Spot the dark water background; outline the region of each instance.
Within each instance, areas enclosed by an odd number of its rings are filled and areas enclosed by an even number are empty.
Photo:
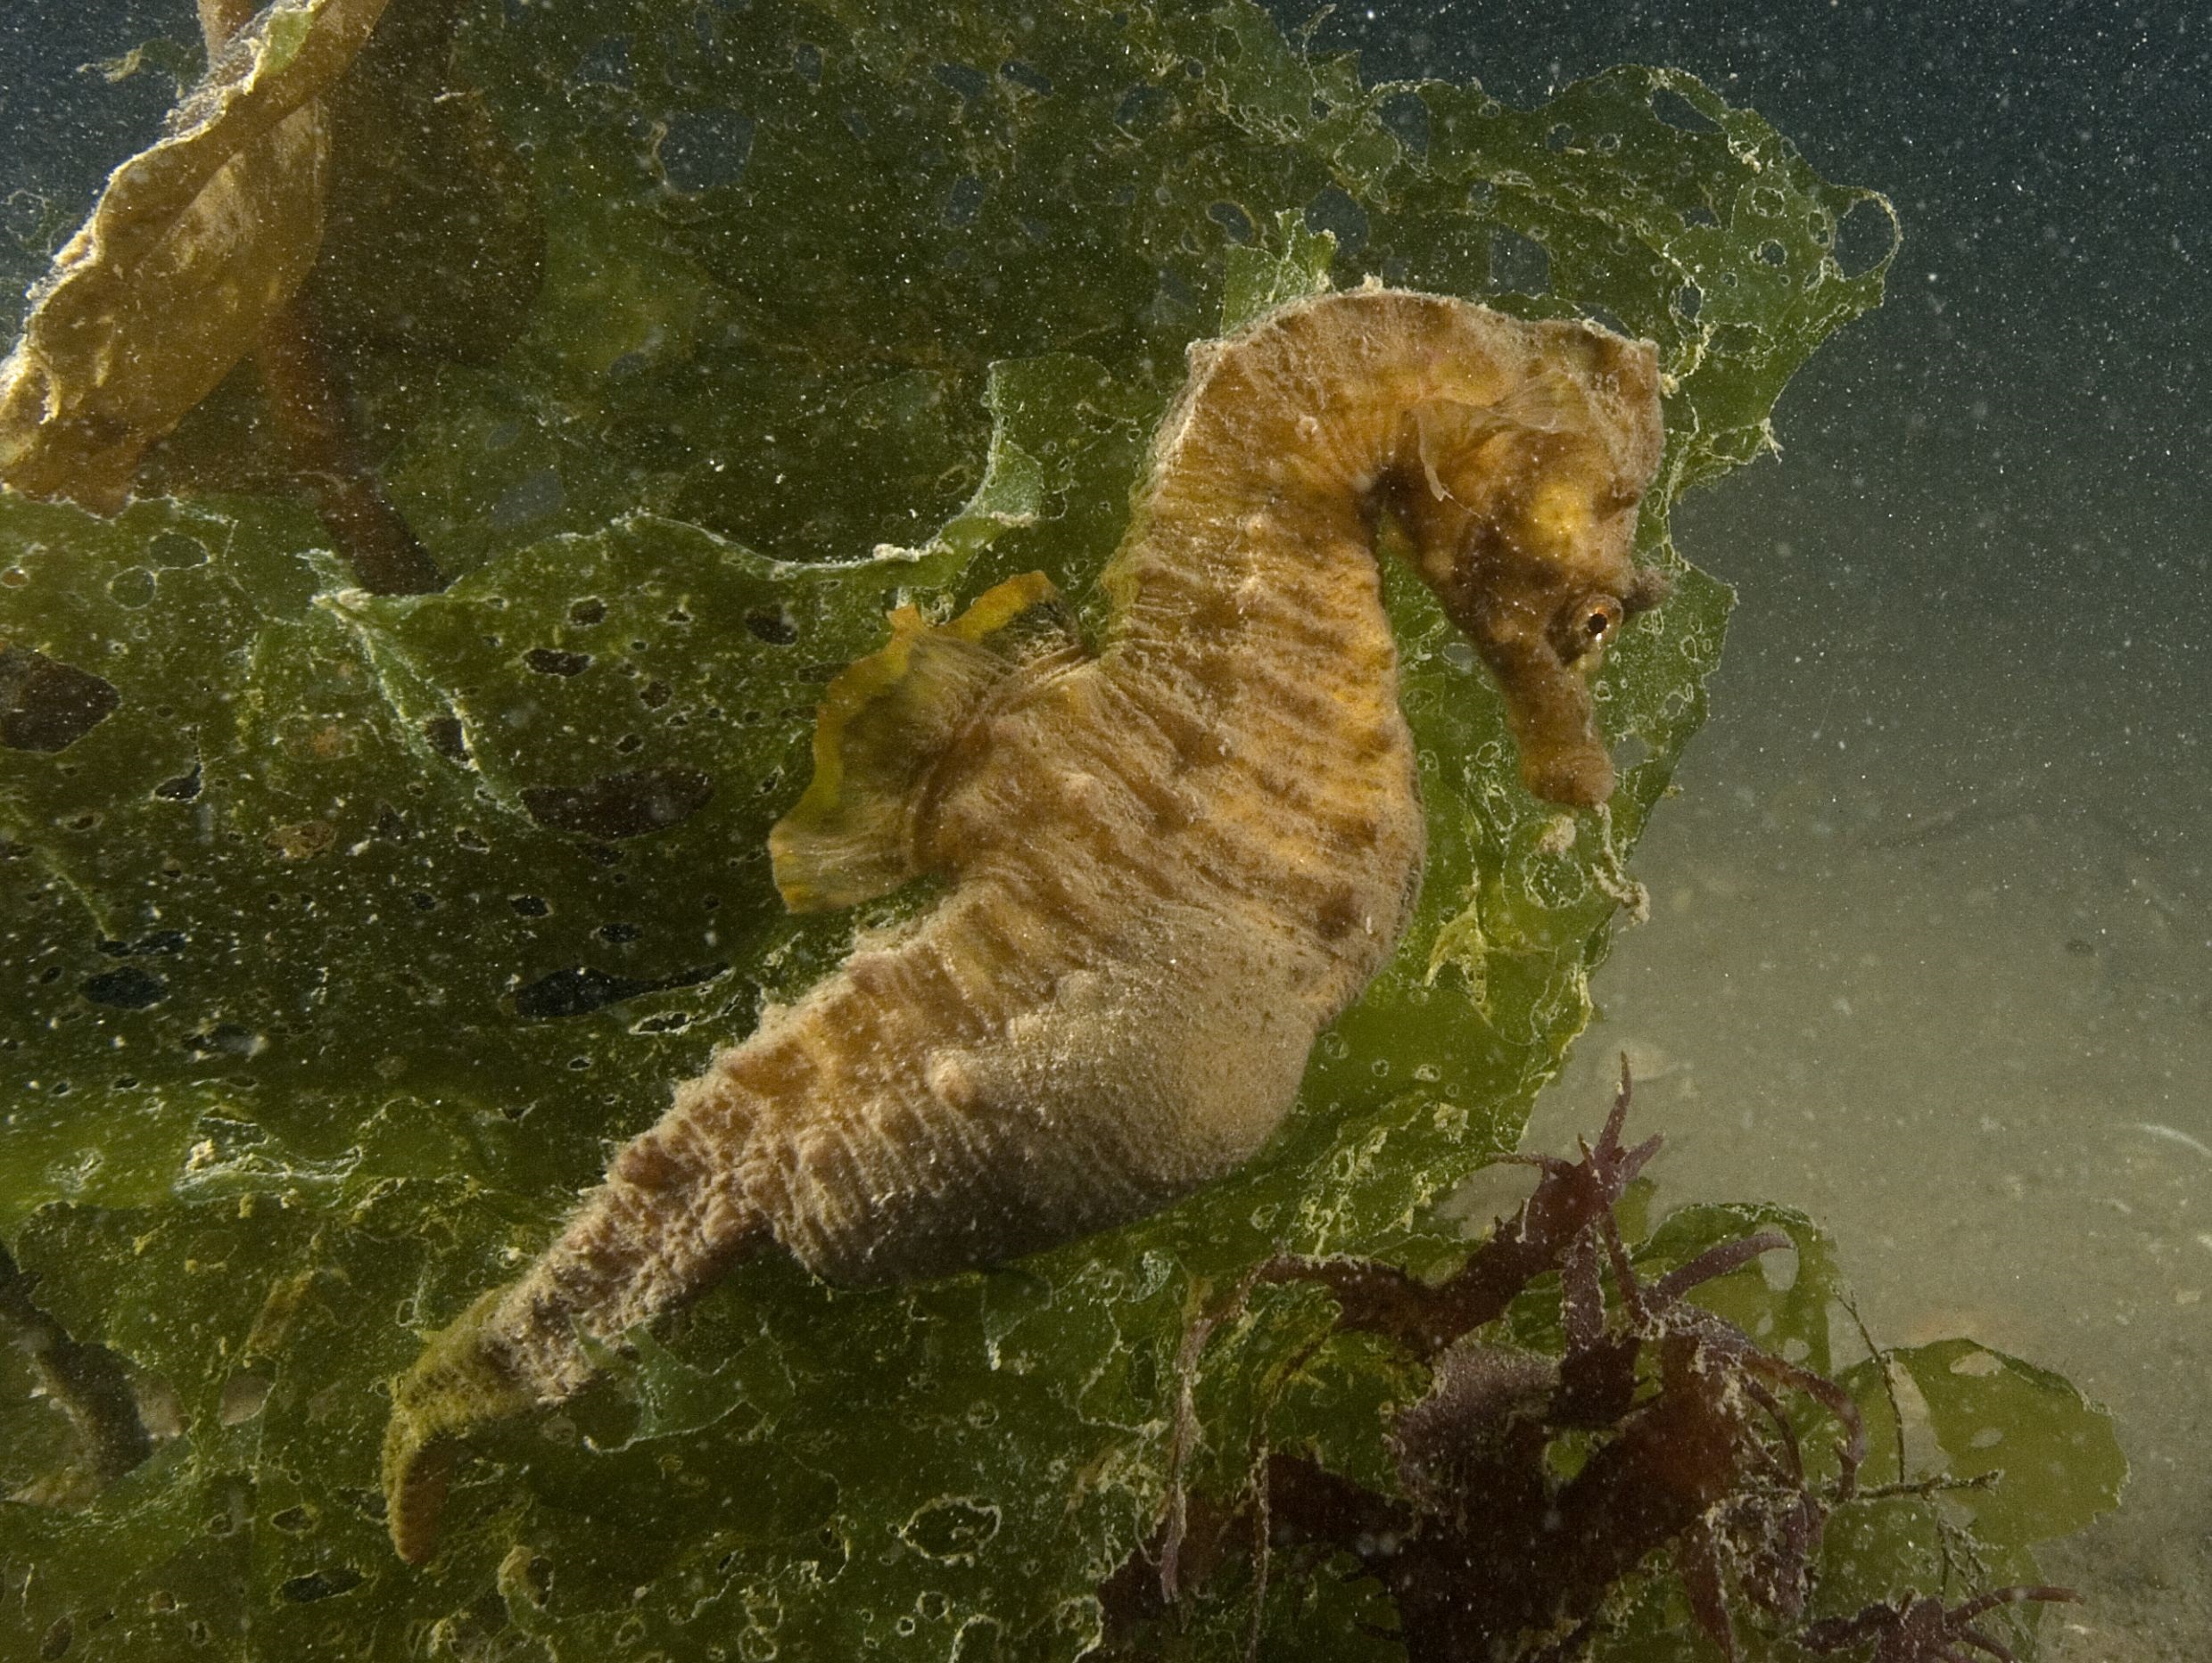
[[[2212,1657],[2212,1128],[2211,578],[2208,234],[2212,234],[2212,15],[2183,5],[1626,5],[1546,3],[1349,5],[1317,25],[1316,49],[1359,51],[1370,78],[1473,78],[1517,104],[1623,60],[1683,66],[1788,132],[1827,177],[1888,193],[1907,234],[1885,308],[1835,340],[1788,390],[1776,420],[1784,449],[1680,507],[1680,544],[1742,593],[1708,728],[1637,862],[1655,906],[1596,984],[1605,1016],[1540,1112],[1535,1137],[1556,1144],[1602,1112],[1603,1058],[1625,1046],[1638,1063],[1671,1194],[1771,1198],[1805,1206],[1832,1228],[1879,1333],[1898,1341],[1961,1330],[2062,1370],[2117,1408],[2139,1476],[2128,1506],[2052,1567],[2093,1594],[2058,1648],[2068,1659]],[[41,270],[40,230],[75,225],[107,169],[153,132],[174,89],[157,70],[111,84],[84,66],[152,37],[192,37],[189,0],[7,0],[0,45],[0,293]]]

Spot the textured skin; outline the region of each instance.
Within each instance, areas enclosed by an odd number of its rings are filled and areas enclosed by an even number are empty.
[[[999,665],[900,810],[894,868],[948,875],[949,892],[926,918],[857,947],[845,967],[680,1088],[669,1114],[625,1148],[562,1234],[519,1281],[481,1300],[398,1383],[384,1462],[394,1541],[408,1559],[425,1557],[455,1439],[484,1420],[570,1395],[592,1371],[576,1330],[606,1343],[700,1291],[739,1254],[772,1237],[817,1274],[853,1284],[926,1278],[1007,1259],[1153,1212],[1249,1158],[1291,1107],[1314,1038],[1388,958],[1413,903],[1423,857],[1423,818],[1374,551],[1381,517],[1396,516],[1423,572],[1499,679],[1531,789],[1570,805],[1603,802],[1612,769],[1589,725],[1587,659],[1658,587],[1629,560],[1637,505],[1661,453],[1653,350],[1578,324],[1523,324],[1465,302],[1369,288],[1292,305],[1236,338],[1193,349],[1191,383],[1163,424],[1131,532],[1104,578],[1115,611],[1098,654],[1049,631]],[[787,893],[822,898],[796,877],[809,852],[793,816],[773,844]]]

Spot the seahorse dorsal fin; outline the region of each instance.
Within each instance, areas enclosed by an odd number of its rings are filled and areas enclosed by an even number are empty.
[[[770,832],[773,881],[792,911],[812,911],[846,906],[885,893],[916,875],[910,830],[911,811],[937,764],[994,687],[1011,672],[1044,655],[1079,648],[1080,641],[1064,603],[1044,573],[1034,572],[1000,582],[948,622],[932,625],[911,605],[890,613],[891,640],[848,666],[831,681],[816,720],[813,779],[796,804]]]

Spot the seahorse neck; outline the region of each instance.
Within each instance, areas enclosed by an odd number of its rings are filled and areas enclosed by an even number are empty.
[[[1410,335],[1377,307],[1356,331],[1295,311],[1248,334],[1199,350],[1188,389],[1164,424],[1130,537],[1104,577],[1116,605],[1107,654],[1135,663],[1217,659],[1225,653],[1265,652],[1272,641],[1316,630],[1387,638],[1374,565],[1374,533],[1382,482],[1416,462],[1411,411],[1424,387]]]

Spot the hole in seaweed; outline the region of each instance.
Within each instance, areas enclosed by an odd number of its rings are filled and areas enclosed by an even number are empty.
[[[1050,78],[1034,66],[1022,60],[1010,59],[1000,66],[1001,75],[1032,92],[1044,96],[1050,96],[1054,89]]]
[[[1425,157],[1429,150],[1431,136],[1429,108],[1417,92],[1405,91],[1391,95],[1382,101],[1377,113],[1385,128],[1416,157]]]
[[[1678,129],[1696,133],[1716,133],[1721,130],[1717,123],[1702,112],[1681,94],[1668,86],[1660,86],[1654,89],[1650,101],[1652,111],[1661,121]]]
[[[1555,152],[1564,152],[1574,148],[1574,135],[1571,127],[1564,123],[1553,125],[1547,132],[1545,141],[1548,149]]]
[[[1683,211],[1682,218],[1685,226],[1717,227],[1721,223],[1719,217],[1713,210],[1704,204],[1696,204]]]
[[[798,632],[796,625],[787,611],[757,611],[748,613],[744,620],[747,630],[757,638],[771,645],[786,646],[796,641]]]
[[[524,655],[524,665],[534,673],[566,678],[580,674],[589,668],[592,661],[590,654],[538,646]]]
[[[655,990],[656,985],[650,979],[620,976],[585,967],[570,967],[538,978],[515,992],[512,1001],[516,1017],[525,1021],[545,1021],[586,1014]]]
[[[166,531],[156,537],[148,547],[148,556],[155,565],[166,569],[186,569],[206,564],[210,557],[207,548],[195,539],[177,531]]]
[[[693,195],[735,185],[742,177],[749,156],[755,125],[752,119],[730,109],[683,111],[673,116],[656,150],[663,177],[673,190]]]
[[[794,47],[792,56],[793,66],[799,75],[812,85],[820,85],[823,69],[823,55],[819,46],[810,42],[800,42]]]
[[[1857,277],[1878,266],[1893,253],[1897,243],[1894,222],[1881,202],[1870,197],[1857,201],[1836,226],[1834,254],[1847,277]]]
[[[631,85],[629,37],[618,33],[603,38],[579,60],[574,74],[575,82],[585,86],[598,85],[627,90]]]
[[[1113,114],[1113,124],[1133,134],[1141,136],[1159,125],[1165,118],[1171,102],[1164,90],[1146,83],[1140,83],[1128,89]]]
[[[964,226],[972,221],[983,201],[986,188],[982,178],[973,174],[966,174],[956,180],[951,188],[941,215],[942,223],[950,227]]]
[[[1368,235],[1368,218],[1361,206],[1341,188],[1333,185],[1323,187],[1308,203],[1304,216],[1309,229],[1331,233],[1336,238],[1338,256],[1342,259],[1354,259],[1364,245]]]
[[[84,996],[93,1003],[117,1009],[143,1009],[160,1002],[168,990],[164,979],[136,966],[125,966],[88,977],[82,989]]]
[[[41,753],[55,753],[78,741],[113,713],[121,702],[118,689],[104,679],[29,648],[0,646],[0,746]]]
[[[696,813],[709,800],[714,787],[710,775],[682,766],[661,766],[607,774],[581,787],[542,786],[525,787],[521,794],[525,810],[541,825],[557,831],[604,840],[634,837],[674,826]]]
[[[1684,319],[1693,321],[1696,318],[1702,301],[1702,292],[1694,284],[1684,284],[1677,292],[1672,302],[1672,309]]]
[[[263,1054],[269,1048],[267,1037],[242,1025],[232,1022],[219,1022],[209,1029],[188,1036],[182,1041],[185,1049],[199,1055],[226,1054],[251,1059]]]
[[[267,1376],[245,1372],[232,1375],[225,1381],[219,1404],[219,1422],[225,1427],[241,1425],[256,1418],[263,1412],[274,1384]]]
[[[674,990],[714,980],[728,970],[726,962],[683,968],[665,977],[649,978],[621,976],[584,966],[574,966],[549,974],[517,990],[512,997],[516,1016],[525,1021],[545,1021],[582,1015],[647,993]],[[589,1066],[588,1059],[579,1059],[570,1066]]]
[[[957,62],[945,62],[933,66],[932,73],[936,79],[967,101],[973,102],[982,99],[989,90],[989,78],[971,65]]]
[[[574,602],[567,612],[570,623],[581,627],[590,627],[603,622],[607,615],[607,607],[603,601],[596,597],[588,597]]]
[[[462,725],[457,717],[448,716],[425,720],[422,729],[425,740],[439,755],[455,762],[466,763],[470,759]]]
[[[182,803],[194,801],[200,794],[202,783],[202,766],[196,762],[188,772],[161,782],[153,789],[153,794],[161,800]]]
[[[1225,229],[1235,243],[1250,245],[1257,238],[1251,219],[1238,204],[1224,201],[1217,201],[1207,209],[1208,217]]]
[[[1549,251],[1541,243],[1507,226],[1493,227],[1490,239],[1490,269],[1492,290],[1514,292],[1534,297],[1549,292]]]
[[[531,472],[497,499],[490,511],[491,523],[500,530],[511,530],[557,513],[565,501],[562,479],[556,469],[547,465]]]
[[[1757,257],[1762,263],[1778,267],[1786,263],[1786,251],[1779,242],[1770,239],[1761,243],[1756,251]]]
[[[281,1596],[288,1601],[306,1603],[341,1595],[359,1585],[364,1580],[363,1574],[349,1566],[341,1566],[287,1579],[280,1587]]]

